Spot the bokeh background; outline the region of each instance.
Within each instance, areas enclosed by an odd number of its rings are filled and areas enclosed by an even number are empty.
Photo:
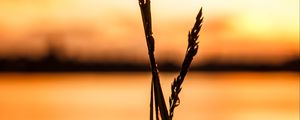
[[[149,70],[146,42],[144,36],[138,0],[0,0],[0,107],[0,119],[7,120],[29,120],[104,119],[113,120],[124,119],[139,120],[148,118],[148,112],[151,74]],[[299,45],[299,0],[229,0],[225,1],[215,0],[206,1],[196,0],[151,0],[152,7],[153,29],[156,47],[155,53],[160,70],[166,99],[169,94],[170,84],[178,71],[184,56],[187,44],[187,35],[194,23],[196,15],[202,6],[204,15],[204,22],[199,39],[199,51],[193,62],[192,67],[181,94],[182,104],[176,110],[174,119],[203,120],[299,120],[299,70],[300,66]]]
[[[112,63],[119,64],[123,63],[132,64],[147,64],[148,60],[141,19],[139,8],[136,1],[112,0],[83,0],[42,0],[38,1],[26,0],[19,0],[13,1],[1,0],[0,15],[1,15],[0,28],[0,58],[4,61],[23,60],[32,61],[44,61],[50,54],[54,56],[55,60],[79,63]],[[194,23],[195,17],[201,6],[203,6],[205,19],[200,38],[200,46],[199,53],[195,59],[194,64],[198,65],[205,64],[225,64],[256,65],[260,64],[270,66],[282,65],[299,59],[299,1],[295,0],[239,1],[238,0],[220,1],[215,0],[211,1],[190,0],[186,1],[171,0],[157,1],[152,1],[153,24],[153,29],[156,40],[156,56],[160,64],[172,64],[176,66],[180,65],[185,53],[187,42],[187,35]]]

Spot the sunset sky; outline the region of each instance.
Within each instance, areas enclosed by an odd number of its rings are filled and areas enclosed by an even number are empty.
[[[68,119],[85,120],[119,119],[126,120],[142,120],[149,117],[149,105],[151,85],[151,72],[141,71],[146,69],[137,70],[149,64],[147,48],[138,0],[0,0],[0,120],[64,120]],[[299,120],[299,68],[293,64],[287,67],[288,72],[283,66],[292,60],[300,60],[299,23],[299,0],[158,0],[151,0],[153,33],[155,40],[155,55],[158,65],[165,63],[171,67],[182,64],[188,41],[188,32],[193,27],[197,13],[203,7],[204,22],[199,39],[199,50],[193,61],[191,68],[198,65],[204,69],[195,69],[187,74],[180,97],[181,104],[176,110],[174,119],[207,120]],[[177,74],[172,69],[168,70],[159,69],[161,86],[168,106],[168,98],[171,94],[170,86]],[[54,53],[61,62],[52,61],[46,58]],[[217,65],[231,65],[235,67],[230,71]],[[205,65],[209,67],[216,65],[217,67],[205,71]],[[113,68],[103,72],[108,68],[99,69],[103,66]],[[112,65],[121,65],[120,69]],[[52,63],[47,65],[44,61]],[[267,71],[269,72],[261,72],[257,70]],[[265,65],[266,69],[261,69]]]
[[[13,59],[22,57],[37,60],[47,55],[50,46],[60,52],[56,54],[64,59],[85,62],[110,61],[121,61],[119,60],[147,63],[147,52],[140,12],[138,4],[138,0],[0,0],[0,58],[5,59]],[[219,60],[220,62],[225,61],[248,63],[262,63],[279,64],[292,58],[299,57],[299,0],[229,0],[225,1],[217,0],[211,0],[207,1],[201,0],[152,0],[152,6],[153,30],[156,41],[156,56],[159,61],[172,61],[178,63],[182,61],[186,48],[188,31],[192,28],[198,11],[203,5],[204,19],[203,29],[200,33],[200,46],[198,54],[194,62],[199,63],[213,59]]]

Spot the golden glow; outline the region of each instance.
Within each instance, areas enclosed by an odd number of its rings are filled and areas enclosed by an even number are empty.
[[[1,0],[0,3],[0,56],[23,56],[30,52],[34,56],[43,56],[47,50],[47,36],[56,35],[60,35],[64,48],[62,48],[64,56],[84,60],[96,60],[104,58],[113,59],[120,57],[127,59],[136,58],[140,60],[146,61],[146,53],[144,36],[140,14],[137,0],[42,0],[38,1],[28,0],[8,1],[10,0]],[[152,6],[154,35],[156,39],[158,59],[162,60],[167,59],[182,60],[168,54],[175,52],[182,59],[186,46],[187,32],[193,25],[195,16],[201,6],[203,6],[205,19],[204,26],[200,36],[201,43],[200,54],[195,60],[207,58],[214,56],[221,56],[229,59],[233,56],[246,56],[260,58],[256,61],[262,61],[277,60],[281,61],[287,58],[293,57],[299,53],[299,0],[267,0],[263,1],[259,0],[250,0],[244,1],[236,0],[222,1],[212,0],[208,1],[192,0],[165,0],[161,1],[157,0],[152,0]],[[240,48],[245,45],[250,46]]]
[[[149,97],[151,73],[77,73],[73,74],[63,73],[55,74],[0,74],[0,120],[68,120],[72,119],[81,120],[143,120],[149,118]],[[275,120],[298,120],[299,116],[299,82],[297,73],[196,73],[190,72],[184,84],[183,90],[180,94],[181,102],[180,106],[176,108],[174,119],[203,120],[264,120],[268,119]],[[169,88],[171,81],[175,74],[167,74],[161,73],[162,87]],[[170,89],[163,89],[166,97],[170,94]]]

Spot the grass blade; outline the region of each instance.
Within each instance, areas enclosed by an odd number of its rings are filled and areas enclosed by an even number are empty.
[[[186,52],[186,53],[181,69],[180,74],[174,80],[172,84],[171,85],[171,95],[169,98],[169,103],[170,107],[169,112],[169,120],[172,120],[174,114],[174,110],[180,103],[179,94],[182,89],[182,87],[181,86],[187,73],[192,61],[198,50],[198,41],[197,41],[199,36],[198,35],[200,30],[202,26],[203,19],[202,14],[202,8],[201,8],[196,18],[196,21],[193,28],[192,29],[189,33],[188,36],[188,46]]]
[[[159,75],[158,74],[158,70],[155,59],[154,54],[154,39],[152,35],[152,24],[151,17],[150,0],[139,0],[140,9],[141,11],[144,28],[144,30],[146,38],[148,50],[149,60],[150,58],[150,63],[152,74],[152,80],[153,88],[151,88],[152,91],[150,92],[153,93],[154,90],[154,95],[156,111],[156,119],[158,119],[158,110],[162,120],[168,120],[169,114],[168,116],[168,111],[166,106],[163,94],[160,83]],[[150,120],[153,119],[153,105],[152,106],[151,104],[153,104],[153,94],[152,94],[151,95],[150,106]]]

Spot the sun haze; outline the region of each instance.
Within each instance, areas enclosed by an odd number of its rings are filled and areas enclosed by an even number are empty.
[[[31,59],[39,59],[47,55],[50,47],[59,50],[58,55],[65,59],[71,59],[77,61],[89,62],[102,61],[113,61],[120,58],[126,61],[134,61],[143,63],[147,61],[146,48],[141,18],[137,0],[63,0],[0,0],[0,58],[9,59],[23,57]],[[205,19],[203,28],[200,34],[200,45],[199,54],[196,58],[195,62],[202,60],[218,59],[220,62],[225,61],[238,61],[248,63],[268,63],[277,64],[295,57],[299,57],[299,1],[295,0],[264,0],[266,1],[254,0],[243,1],[235,0],[222,1],[212,0],[208,1],[190,0],[185,1],[177,0],[170,0],[158,1],[152,0],[152,6],[153,28],[154,36],[156,40],[156,54],[159,61],[173,61],[179,64],[182,59],[185,52],[187,41],[187,34],[193,25],[197,13],[202,5]]]

